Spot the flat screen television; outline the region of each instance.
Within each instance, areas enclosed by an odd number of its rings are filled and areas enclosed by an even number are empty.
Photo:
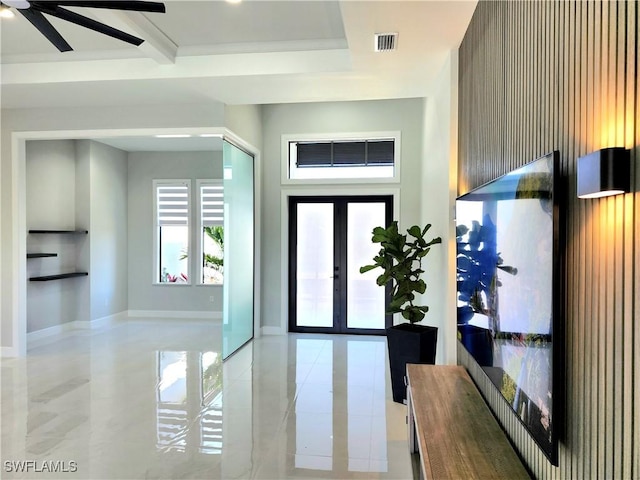
[[[560,155],[555,151],[461,196],[456,201],[457,267],[457,323],[458,339],[493,383],[552,464],[557,465],[559,431],[562,424],[563,395],[564,345],[562,303],[561,245],[564,241],[561,237],[558,164]]]

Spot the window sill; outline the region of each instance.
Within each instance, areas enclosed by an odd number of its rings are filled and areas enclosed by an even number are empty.
[[[381,184],[399,184],[401,179],[396,176],[395,177],[379,178],[342,178],[310,179],[282,179],[281,185],[284,186],[316,185],[358,185]]]

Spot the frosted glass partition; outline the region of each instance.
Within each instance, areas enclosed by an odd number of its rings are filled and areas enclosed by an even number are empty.
[[[224,185],[224,268],[223,301],[223,358],[227,358],[253,337],[254,264],[254,160],[252,156],[224,140],[223,147]]]

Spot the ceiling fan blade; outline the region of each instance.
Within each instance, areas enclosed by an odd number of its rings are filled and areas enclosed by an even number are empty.
[[[30,2],[27,0],[5,0],[1,2],[1,3],[8,7],[10,7],[18,9],[26,9],[30,7]]]
[[[72,48],[44,16],[43,14],[30,8],[31,9],[19,9],[18,11],[44,35],[60,52],[64,52],[73,50]]]
[[[48,2],[37,2],[40,3],[48,3],[63,6],[85,7],[109,9],[128,10],[143,12],[165,13],[165,6],[162,2],[142,1],[135,1],[117,0],[113,1],[105,0],[101,1],[101,0],[94,1],[90,0],[55,0]]]
[[[112,27],[66,9],[52,5],[46,5],[38,4],[38,8],[43,12],[78,25],[82,26],[125,42],[138,46],[144,42],[144,40]]]

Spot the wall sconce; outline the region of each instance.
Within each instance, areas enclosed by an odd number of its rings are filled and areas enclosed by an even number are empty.
[[[579,158],[577,162],[577,194],[578,198],[597,198],[630,192],[630,151],[621,147],[611,147],[602,149]]]

